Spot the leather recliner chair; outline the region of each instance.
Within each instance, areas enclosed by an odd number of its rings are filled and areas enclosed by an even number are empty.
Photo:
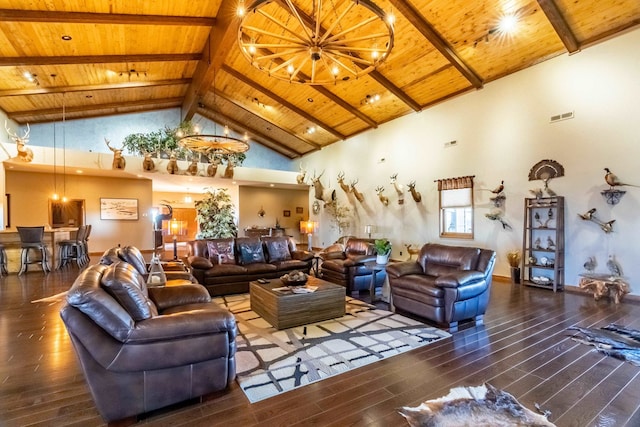
[[[323,279],[346,287],[347,293],[363,290],[369,290],[371,282],[372,270],[363,265],[367,262],[375,262],[376,258],[374,239],[350,238],[344,245],[344,249],[327,251],[319,253],[322,260],[321,271],[321,275]],[[380,273],[376,275],[376,287],[382,287],[385,279],[385,275]]]
[[[213,302],[205,288],[195,283],[173,287],[147,288],[141,275],[129,264],[119,261],[111,265],[96,264],[81,272],[69,291],[61,315],[70,337],[98,411],[107,422],[129,419],[137,415],[180,402],[200,397],[227,388],[236,377],[235,359],[237,326],[233,315]]]
[[[456,331],[460,320],[473,319],[477,325],[483,324],[483,317],[488,305],[496,253],[492,250],[469,247],[450,246],[438,244],[425,244],[421,249],[417,260],[390,264],[386,268],[390,286],[392,309],[399,309],[448,326],[451,331]]]

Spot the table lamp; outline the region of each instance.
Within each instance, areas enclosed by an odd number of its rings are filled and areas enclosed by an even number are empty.
[[[371,235],[375,228],[375,226],[373,225],[365,225],[365,230],[364,230],[367,235],[368,233],[368,238],[371,239]]]
[[[307,250],[311,251],[312,247],[312,240],[313,234],[316,230],[317,226],[317,222],[312,221],[308,220],[310,221],[301,221],[300,224],[300,232],[303,234],[307,234],[308,242],[308,246]]]
[[[188,231],[187,221],[180,221],[176,219],[172,219],[163,223],[163,234],[168,235],[172,235],[173,243],[173,259],[174,261],[178,260],[177,249],[177,237],[179,236],[186,235]]]

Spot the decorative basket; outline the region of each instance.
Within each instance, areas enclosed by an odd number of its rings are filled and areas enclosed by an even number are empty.
[[[307,282],[308,279],[295,281],[291,281],[284,278],[282,278],[280,279],[285,286],[293,287],[298,286],[304,286]]]

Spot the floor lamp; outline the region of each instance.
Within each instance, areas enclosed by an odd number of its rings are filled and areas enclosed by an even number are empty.
[[[308,242],[308,246],[307,250],[310,251],[312,250],[312,240],[313,234],[316,230],[317,226],[317,222],[311,221],[301,221],[300,224],[300,232],[303,234],[307,234]]]
[[[186,235],[188,230],[187,225],[187,221],[180,221],[176,219],[171,220],[166,222],[167,226],[164,230],[166,235],[172,235],[173,245],[173,260],[176,261],[178,260],[177,245],[177,240],[178,236]]]

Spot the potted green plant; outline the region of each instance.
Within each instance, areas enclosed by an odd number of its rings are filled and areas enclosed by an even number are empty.
[[[391,243],[388,239],[385,238],[381,239],[376,239],[374,242],[375,250],[377,254],[376,260],[377,264],[387,264],[391,253],[392,248]]]
[[[200,200],[195,202],[195,208],[197,213],[196,217],[199,227],[199,231],[196,237],[198,239],[223,238],[236,237],[238,231],[235,219],[235,208],[228,193],[226,188],[221,189],[207,189],[206,197]]]

